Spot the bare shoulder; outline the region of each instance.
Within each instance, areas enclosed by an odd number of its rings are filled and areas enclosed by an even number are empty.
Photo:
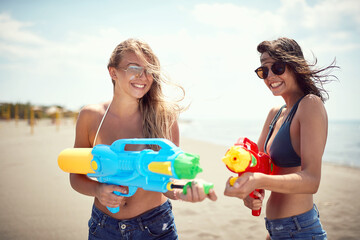
[[[272,114],[270,115],[274,115],[279,111],[282,106],[278,106],[271,108],[271,109],[269,113],[269,115]]]
[[[310,94],[306,95],[300,103],[301,104],[307,103],[308,104],[319,104],[323,105],[323,103],[319,96],[317,96],[313,94]]]
[[[312,118],[316,118],[314,117],[321,118],[327,121],[327,113],[324,104],[321,99],[317,96],[312,94],[307,94],[302,100],[299,104],[298,109],[300,119],[303,118],[309,119],[309,116],[312,116]]]
[[[77,125],[83,125],[81,126],[88,128],[86,129],[91,129],[95,127],[97,127],[99,121],[100,121],[104,114],[109,104],[110,103],[101,103],[99,104],[93,104],[84,106],[80,111],[79,114],[77,121]]]
[[[87,105],[82,108],[79,113],[79,118],[94,119],[98,118],[98,117],[103,115],[105,113],[107,106],[108,108],[109,103],[102,103],[98,104],[93,104]]]
[[[275,116],[281,108],[281,106],[277,106],[272,108],[271,109],[268,114],[267,121],[271,121]]]
[[[264,128],[265,127],[267,128],[271,123],[274,118],[281,108],[281,106],[278,106],[274,107],[271,109],[270,110],[264,124]]]
[[[311,111],[313,115],[314,113],[314,111],[321,111],[320,113],[326,112],[324,104],[320,98],[320,97],[317,96],[312,94],[309,94],[305,96],[299,104],[298,110],[305,113],[310,113]]]
[[[80,110],[76,125],[76,135],[74,147],[92,147],[93,135],[95,135],[96,130],[98,125],[101,120],[102,117],[105,112],[108,105],[108,103],[104,103],[100,104],[96,104],[88,105],[85,106]]]

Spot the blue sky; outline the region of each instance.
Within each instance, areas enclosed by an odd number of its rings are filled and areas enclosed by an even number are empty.
[[[272,106],[283,104],[281,97],[274,97],[262,81],[255,76],[254,69],[259,66],[259,56],[256,50],[257,44],[264,40],[272,40],[282,36],[293,38],[300,44],[308,61],[313,62],[313,54],[316,56],[320,67],[329,65],[335,58],[341,70],[334,72],[340,80],[325,86],[330,92],[330,98],[325,104],[330,119],[336,120],[349,119],[360,119],[360,81],[356,70],[360,65],[360,2],[356,0],[333,0],[317,1],[295,0],[213,1],[160,0],[145,1],[40,1],[0,0],[0,102],[30,102],[34,104],[48,105],[57,104],[73,110],[87,104],[110,100],[112,96],[112,86],[106,67],[110,54],[117,44],[130,37],[139,38],[148,42],[161,61],[163,68],[173,81],[181,84],[186,90],[185,104],[191,103],[190,108],[181,116],[188,118],[264,119]]]

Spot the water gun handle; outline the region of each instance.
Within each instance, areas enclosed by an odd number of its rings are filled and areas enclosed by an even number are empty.
[[[212,183],[204,182],[203,184],[204,192],[205,194],[209,194],[210,188],[211,190],[214,186],[214,184]],[[192,182],[190,182],[186,183],[183,187],[183,194],[186,195],[187,193],[187,189],[188,185],[191,189],[191,186]]]
[[[261,208],[257,210],[252,210],[252,215],[255,216],[260,216],[261,212]],[[230,186],[233,186],[238,177],[232,177],[229,181]],[[253,199],[258,199],[260,198],[254,195],[254,191],[252,192],[250,193],[250,197],[255,198]],[[262,194],[265,191],[262,189],[256,189],[255,191],[256,191]]]
[[[114,214],[118,212],[119,212],[120,208],[120,207],[113,208],[107,207],[107,208],[110,212]]]
[[[260,216],[261,212],[261,208],[257,210],[252,210],[252,215],[255,216]],[[250,192],[250,197],[251,197],[255,199],[259,199],[259,197],[255,196],[253,191],[251,194]],[[264,193],[264,189],[255,189],[255,191],[260,192],[258,193],[262,194]]]
[[[191,187],[192,182],[190,181],[188,182],[184,185],[180,185],[172,184],[171,187],[172,189],[176,188],[181,189],[183,189],[183,194],[186,195],[187,193],[187,187],[188,187],[192,188]],[[204,192],[205,194],[209,194],[210,189],[213,189],[214,188],[214,184],[212,183],[206,182],[201,183],[203,184]]]
[[[133,195],[134,195],[137,190],[137,187],[131,186],[129,186],[129,192],[126,194],[120,193],[122,192],[114,191],[114,195],[115,194],[119,196],[129,197]],[[110,212],[114,214],[118,212],[119,212],[120,208],[120,207],[113,208],[107,207],[107,208]]]
[[[205,194],[209,194],[210,189],[213,189],[214,188],[214,184],[212,183],[204,183],[203,186]]]

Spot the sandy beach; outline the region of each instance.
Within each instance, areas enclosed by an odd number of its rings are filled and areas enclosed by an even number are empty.
[[[72,189],[69,183],[68,174],[61,171],[57,164],[57,157],[61,150],[73,146],[75,132],[73,119],[69,119],[62,122],[58,129],[47,120],[43,120],[37,123],[32,134],[29,127],[25,121],[0,121],[0,149],[1,153],[0,162],[0,204],[1,208],[0,221],[0,239],[35,239],[40,240],[59,239],[87,239],[88,223],[93,199],[79,194]],[[223,193],[226,179],[231,175],[221,160],[229,146],[221,146],[191,139],[182,138],[181,147],[184,151],[199,154],[201,158],[201,165],[204,171],[197,177],[214,183],[218,198],[216,202],[206,201],[199,203],[189,203],[177,201],[172,201],[175,220],[180,239],[184,240],[203,239],[265,239],[266,233],[264,222],[265,206],[260,217],[253,217],[250,210],[246,208],[239,199],[225,197]],[[320,212],[321,220],[330,240],[352,240],[359,239],[360,233],[360,192],[356,189],[360,182],[360,169],[339,166],[323,163],[322,179],[319,191],[314,198]]]

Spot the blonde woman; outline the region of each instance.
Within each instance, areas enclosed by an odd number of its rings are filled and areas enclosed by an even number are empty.
[[[179,145],[179,131],[177,120],[181,108],[175,103],[165,101],[162,91],[162,84],[169,82],[161,74],[159,61],[147,43],[134,39],[128,39],[117,46],[112,53],[108,65],[108,70],[113,83],[114,91],[112,101],[105,103],[85,106],[80,112],[77,122],[75,143],[74,148],[86,148],[101,144],[111,145],[115,140],[129,138],[165,138],[171,140],[174,144]],[[178,239],[171,204],[168,198],[175,200],[180,199],[185,201],[194,202],[202,201],[206,198],[213,200],[217,198],[215,193],[212,189],[208,195],[205,194],[202,186],[193,183],[186,196],[179,190],[163,193],[148,191],[139,188],[137,192],[131,197],[118,196],[112,192],[116,191],[126,193],[127,187],[103,184],[89,178],[85,175],[77,174],[70,174],[71,186],[77,191],[82,194],[94,197],[94,201],[91,219],[89,221],[89,239]],[[106,206],[113,208],[120,206],[121,210],[115,214],[110,213]],[[133,145],[127,150],[140,150],[141,146]]]

